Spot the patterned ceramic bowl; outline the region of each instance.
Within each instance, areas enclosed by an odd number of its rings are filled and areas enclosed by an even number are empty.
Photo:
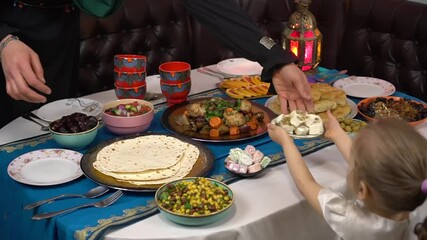
[[[378,120],[374,117],[375,113],[375,109],[378,112],[382,112],[382,114],[398,114],[405,117],[408,113],[408,109],[417,115],[416,120],[409,121],[404,117],[410,125],[415,126],[427,120],[427,104],[412,100],[399,97],[391,96],[386,97],[373,97],[364,99],[359,102],[357,106],[358,111],[366,120],[370,121],[374,121]],[[375,104],[376,107],[374,107],[374,102]]]
[[[145,72],[146,70],[146,61],[147,63],[146,57],[142,55],[126,54],[119,54],[114,56],[114,68],[116,71],[131,72]]]
[[[187,82],[191,79],[191,65],[185,62],[175,61],[171,61],[173,62],[168,62],[164,63],[159,66],[159,73],[161,81],[165,83],[171,84],[175,84]]]
[[[156,191],[155,198],[157,204],[161,214],[165,216],[168,219],[179,224],[186,225],[205,225],[213,223],[219,221],[228,215],[234,203],[234,196],[232,190],[225,184],[219,181],[213,179],[207,178],[187,177],[189,178],[185,178],[167,183],[162,186]],[[197,181],[201,179],[207,180],[215,187],[221,189],[222,193],[224,193],[220,195],[226,195],[230,199],[227,204],[224,204],[223,198],[219,198],[212,203],[214,204],[210,204],[209,201],[201,200],[205,204],[209,207],[215,206],[218,207],[215,203],[219,204],[223,203],[221,210],[217,211],[213,210],[208,212],[205,210],[199,210],[198,214],[190,213],[201,207],[199,206],[190,206],[191,198],[196,196],[190,196],[184,201],[189,201],[187,205],[185,203],[183,213],[179,213],[171,210],[165,204],[164,198],[168,196],[173,190],[174,186],[181,185],[185,182],[193,182]]]
[[[136,99],[122,99],[109,102],[103,105],[103,121],[106,128],[112,132],[119,135],[124,135],[140,133],[145,131],[149,128],[154,117],[154,106],[149,102],[144,100]],[[126,104],[135,102],[135,100],[138,104],[148,106],[151,110],[141,115],[132,116],[128,117],[122,116],[117,116],[111,115],[106,113],[106,110],[112,108],[116,107],[121,104]]]
[[[134,87],[123,87],[117,86],[115,83],[115,93],[118,99],[143,99],[145,98],[146,90],[146,84],[144,81],[144,84],[140,86]]]
[[[169,105],[180,103],[186,101],[191,89],[191,80],[188,81],[183,83],[175,84],[169,84],[162,81],[160,81],[161,89],[162,93],[165,97]]]
[[[118,71],[114,70],[114,73],[115,85],[119,87],[138,87],[146,84],[146,72],[126,72]]]

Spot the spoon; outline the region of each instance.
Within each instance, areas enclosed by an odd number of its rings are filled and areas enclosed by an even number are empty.
[[[100,196],[104,194],[110,190],[106,187],[102,186],[98,186],[90,190],[84,194],[64,194],[60,195],[47,199],[36,202],[25,206],[24,208],[25,210],[29,210],[39,206],[43,204],[51,202],[58,199],[75,197],[88,198],[95,198]]]

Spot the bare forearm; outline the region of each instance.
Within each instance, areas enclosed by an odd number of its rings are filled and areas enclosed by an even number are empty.
[[[309,203],[318,213],[322,214],[321,208],[317,198],[319,192],[322,188],[322,186],[318,184],[312,175],[302,157],[297,148],[293,143],[291,144],[288,143],[282,146],[286,157],[288,167],[291,175],[298,189],[302,195],[306,198]]]
[[[350,154],[352,146],[352,140],[349,136],[348,134],[343,131],[339,133],[333,140],[339,150],[340,151],[347,162],[349,165],[350,161]]]

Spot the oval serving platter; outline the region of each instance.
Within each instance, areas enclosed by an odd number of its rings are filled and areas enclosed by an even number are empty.
[[[166,109],[162,116],[162,124],[165,128],[174,133],[190,137],[195,140],[209,142],[229,142],[240,141],[255,138],[264,134],[268,132],[267,125],[271,120],[275,118],[275,114],[271,110],[264,106],[255,102],[251,101],[252,107],[253,112],[264,112],[264,120],[262,124],[255,130],[245,133],[241,133],[237,135],[224,135],[214,138],[206,134],[201,134],[197,132],[191,131],[182,130],[179,125],[175,121],[175,117],[183,114],[186,110],[188,105],[194,103],[207,100],[212,98],[199,98],[191,100],[175,105]]]
[[[87,151],[83,156],[80,163],[83,174],[90,179],[98,184],[106,186],[110,188],[136,192],[154,192],[163,184],[145,185],[137,185],[126,182],[119,181],[112,177],[100,172],[93,167],[93,164],[96,160],[98,152],[105,147],[118,141],[144,136],[160,135],[174,137],[182,141],[196,146],[200,152],[199,157],[189,173],[184,177],[201,177],[207,175],[214,165],[214,155],[209,149],[202,144],[187,137],[173,134],[153,133],[144,133],[142,134],[123,136],[109,140],[98,145]]]

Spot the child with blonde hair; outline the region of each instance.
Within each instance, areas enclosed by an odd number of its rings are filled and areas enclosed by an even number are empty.
[[[300,153],[286,130],[272,124],[268,124],[268,131],[271,139],[282,146],[286,157],[288,167],[298,189],[312,207],[322,215],[331,228],[335,231],[338,239],[353,240],[378,240],[397,240],[416,239],[416,235],[412,233],[415,225],[418,220],[414,210],[425,201],[427,192],[427,140],[412,127],[403,121],[394,119],[382,119],[371,123],[356,135],[354,143],[347,133],[342,129],[334,116],[328,111],[328,122],[325,126],[325,137],[334,142],[348,163],[347,180],[347,185],[354,195],[353,199],[347,199],[341,194],[333,191],[318,184],[311,174]]]

